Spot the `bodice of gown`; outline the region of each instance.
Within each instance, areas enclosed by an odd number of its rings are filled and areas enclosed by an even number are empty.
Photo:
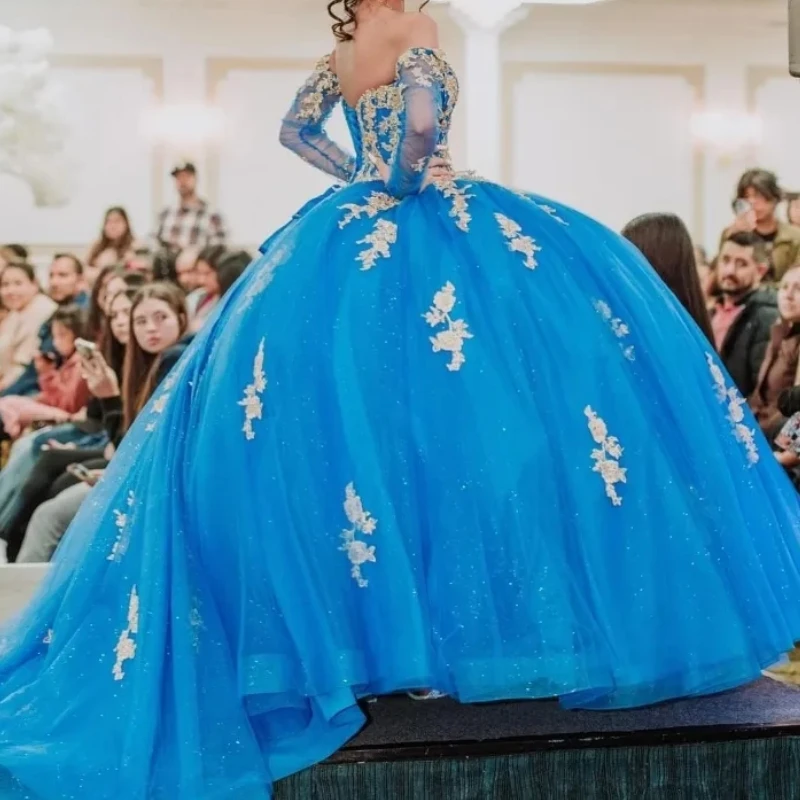
[[[395,80],[391,84],[368,90],[353,108],[343,101],[344,112],[356,155],[356,166],[352,181],[372,180],[379,177],[375,166],[370,159],[370,155],[378,157],[388,164],[392,164],[397,154],[408,111],[405,96],[409,86],[400,73],[413,75],[420,84],[441,92],[438,110],[438,141],[436,155],[449,161],[448,139],[454,110],[458,99],[459,85],[455,71],[449,64],[443,51],[415,48],[404,53],[398,61]]]

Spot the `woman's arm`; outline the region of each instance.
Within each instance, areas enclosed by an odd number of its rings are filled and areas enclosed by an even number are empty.
[[[331,67],[331,56],[327,56],[319,61],[314,71],[298,92],[290,109],[283,121],[279,137],[281,144],[294,152],[311,165],[342,181],[347,181],[352,177],[355,167],[355,159],[340,148],[325,132],[325,126],[331,114],[341,98],[338,79]]]

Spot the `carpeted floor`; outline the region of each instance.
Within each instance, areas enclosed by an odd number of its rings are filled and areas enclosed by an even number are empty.
[[[707,727],[776,727],[800,725],[800,688],[765,679],[738,690],[711,697],[681,701],[635,711],[594,712],[564,711],[553,701],[518,702],[471,706],[460,705],[448,699],[421,702],[402,697],[383,698],[366,706],[371,722],[346,749],[407,744],[476,741],[534,737],[616,734]]]

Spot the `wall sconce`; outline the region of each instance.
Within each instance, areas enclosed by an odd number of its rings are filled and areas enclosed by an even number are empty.
[[[762,142],[763,132],[763,120],[759,115],[745,113],[721,111],[710,111],[694,114],[691,121],[691,131],[695,142],[711,151],[722,161],[729,161],[748,152]]]
[[[141,133],[149,139],[173,147],[182,147],[186,145],[200,146],[215,142],[223,137],[225,130],[225,116],[221,109],[203,105],[164,105],[148,110],[141,118]]]

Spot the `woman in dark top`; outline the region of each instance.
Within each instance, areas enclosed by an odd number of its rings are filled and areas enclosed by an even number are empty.
[[[662,213],[652,213],[637,217],[624,227],[621,234],[638,248],[691,316],[713,347],[714,341],[707,305],[700,281],[694,247],[689,233],[681,219],[674,214]]]
[[[76,480],[70,473],[64,474],[69,465],[80,463],[91,469],[101,469],[107,464],[127,429],[178,360],[190,342],[190,338],[184,338],[187,325],[187,316],[182,291],[168,282],[146,285],[131,297],[128,292],[112,300],[110,321],[116,320],[127,302],[130,321],[130,338],[126,349],[121,388],[116,373],[101,356],[86,360],[84,366],[91,392],[100,400],[104,424],[110,443],[105,451],[52,450],[44,454],[21,491],[15,514],[11,520],[0,532],[0,536],[7,541],[7,555],[9,562],[16,560],[31,516],[40,504],[61,491]]]

